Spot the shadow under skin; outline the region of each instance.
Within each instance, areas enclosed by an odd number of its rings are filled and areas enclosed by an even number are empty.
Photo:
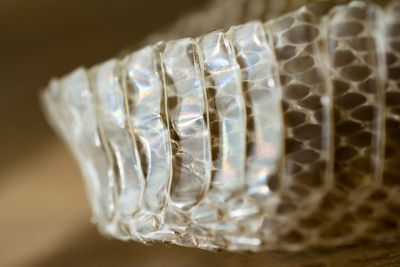
[[[248,253],[212,252],[197,249],[157,244],[148,246],[134,242],[124,242],[108,238],[99,234],[95,225],[83,225],[79,232],[70,240],[59,247],[47,258],[30,266],[44,267],[89,266],[104,267],[108,266],[131,267],[137,266],[144,267],[195,267],[199,266],[216,267],[220,266],[239,267],[249,266],[260,267],[318,267],[339,266],[343,267],[364,266],[396,266],[400,261],[400,244],[352,246],[320,251],[296,253],[276,252]]]
[[[220,266],[216,260],[221,254],[194,249],[158,244],[148,246],[134,242],[125,242],[105,237],[98,233],[96,227],[92,225],[85,225],[74,238],[70,240],[54,251],[50,257],[34,264],[30,266],[46,267],[55,266],[61,267],[66,266],[95,266],[99,267],[112,266],[139,266],[143,267],[164,266],[186,266],[201,266],[205,264],[208,266]]]

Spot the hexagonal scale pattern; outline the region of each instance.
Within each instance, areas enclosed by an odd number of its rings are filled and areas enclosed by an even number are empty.
[[[254,21],[231,27],[228,31],[213,31],[197,38],[185,38],[151,45],[120,58],[110,60],[89,69],[80,68],[68,75],[51,81],[42,98],[48,119],[73,152],[81,168],[95,220],[102,232],[124,240],[131,239],[145,243],[157,241],[212,250],[257,251],[277,249],[295,251],[318,247],[329,247],[367,242],[400,241],[400,1],[395,1],[383,8],[362,2],[355,1],[330,8],[322,5],[309,5],[266,22]]]

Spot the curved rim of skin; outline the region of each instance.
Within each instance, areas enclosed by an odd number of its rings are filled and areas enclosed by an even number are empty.
[[[208,110],[207,101],[203,78],[203,72],[196,42],[190,38],[185,38],[179,40],[167,42],[162,54],[162,58],[166,80],[167,94],[167,102],[170,125],[171,141],[174,160],[173,165],[173,173],[171,189],[171,201],[174,206],[181,210],[187,210],[201,200],[209,189],[211,173],[211,151],[209,138],[208,117]]]
[[[205,85],[208,102],[208,109],[210,125],[210,130],[212,170],[210,189],[202,200],[190,210],[190,217],[197,224],[206,229],[215,236],[222,236],[213,239],[198,237],[198,246],[209,249],[214,249],[227,246],[226,235],[223,239],[219,226],[219,220],[223,220],[223,215],[229,208],[229,203],[232,199],[242,195],[245,188],[245,140],[246,118],[245,107],[240,76],[241,74],[231,43],[227,36],[222,31],[214,31],[203,36],[195,41],[199,44],[199,51],[203,60]]]
[[[277,201],[276,193],[280,191],[280,187],[277,183],[284,174],[280,173],[283,165],[281,154],[284,150],[281,132],[283,125],[280,101],[281,101],[280,84],[276,74],[276,63],[262,25],[258,20],[238,26],[232,26],[226,34],[231,41],[236,54],[236,59],[241,69],[243,91],[247,108],[247,135],[246,140],[247,144],[246,167],[246,190],[232,202],[229,213],[231,218],[241,222],[241,227],[248,229],[246,234],[238,232],[231,237],[230,250],[237,250],[241,247],[251,250],[262,244],[260,236],[268,236],[272,238],[269,231],[274,230],[262,228],[262,221],[271,219],[279,222],[280,218],[269,218],[275,209]],[[258,215],[261,209],[268,212],[263,217]],[[244,218],[248,218],[248,223],[245,227]],[[258,238],[257,233],[262,233]],[[231,225],[232,229],[237,228]]]
[[[242,189],[245,182],[244,166],[245,158],[245,132],[246,118],[244,101],[240,79],[240,68],[236,62],[233,50],[226,35],[220,31],[216,31],[207,34],[197,39],[204,65],[206,94],[208,98],[208,107],[210,122],[210,138],[212,141],[212,154],[213,168],[210,191],[207,193],[207,197],[212,197],[215,202],[224,202],[233,196],[231,195]],[[216,192],[210,192],[216,189]]]
[[[107,160],[107,156],[102,145],[102,141],[97,129],[97,122],[93,100],[93,96],[91,92],[88,77],[85,69],[80,68],[58,80],[53,80],[50,85],[50,89],[44,94],[44,100],[49,108],[48,116],[51,116],[53,123],[59,130],[60,135],[70,144],[70,148],[78,160],[84,179],[90,200],[94,218],[102,232],[116,235],[120,234],[114,223],[115,219],[115,204],[114,177]]]
[[[320,43],[323,36],[317,16],[308,7],[303,7],[298,10],[287,14],[264,24],[265,29],[271,41],[273,48],[277,55],[277,60],[282,83],[282,106],[285,117],[285,126],[284,133],[286,142],[285,161],[285,174],[283,178],[281,194],[287,197],[287,202],[280,202],[277,212],[281,216],[294,216],[298,219],[304,218],[318,209],[322,199],[331,188],[333,183],[332,171],[334,166],[331,161],[333,150],[332,146],[333,136],[331,132],[332,127],[331,110],[331,87],[325,74]],[[296,230],[297,220],[288,220],[281,227],[282,236],[294,232],[298,235],[306,235]],[[295,251],[298,246],[302,246],[301,242],[297,244],[290,244]],[[310,236],[309,241],[318,237]],[[307,232],[307,236],[312,234]]]
[[[349,86],[344,94],[335,91],[333,98],[335,110],[340,110],[340,115],[335,115],[335,144],[336,154],[341,149],[352,145],[353,141],[349,141],[364,133],[371,134],[371,142],[367,148],[361,147],[356,147],[358,155],[346,163],[344,158],[334,156],[336,168],[334,172],[336,178],[335,189],[330,193],[344,196],[348,202],[342,210],[331,214],[330,225],[340,224],[341,217],[358,208],[381,183],[383,166],[380,162],[384,156],[384,110],[383,81],[384,73],[382,69],[385,63],[379,59],[378,49],[382,46],[380,42],[382,38],[377,21],[382,18],[382,10],[376,6],[357,1],[345,5],[334,7],[325,18],[324,25],[327,34],[325,41],[327,69],[331,74],[333,80],[345,81]],[[363,232],[367,226],[367,222],[360,221],[357,228],[353,230],[352,234],[332,240],[332,244],[346,244]],[[363,97],[366,101],[355,108],[345,106],[345,99],[354,95]],[[373,110],[370,121],[356,117],[354,114],[363,107],[368,108],[373,106]],[[355,134],[342,134],[345,123],[354,123],[360,126],[360,130]],[[340,55],[348,52],[352,54],[347,58],[354,59],[349,63],[341,63]],[[373,92],[367,93],[361,89],[363,83],[369,83]],[[370,162],[370,167],[356,167],[364,159]],[[360,49],[355,46],[357,39],[362,42],[365,49]],[[357,9],[360,16],[366,16],[366,18],[359,19],[356,14]],[[364,69],[371,73],[362,77]],[[352,174],[346,175],[346,167],[350,170]],[[360,68],[358,72],[352,72],[352,69]],[[352,179],[361,180],[353,183]],[[362,25],[361,30],[356,25]],[[368,168],[372,169],[365,173]],[[368,80],[372,75],[373,79]]]
[[[96,105],[99,125],[99,132],[105,137],[104,144],[107,149],[110,156],[109,160],[114,169],[117,180],[117,210],[122,229],[124,224],[129,225],[135,214],[139,211],[143,201],[143,189],[145,182],[142,171],[134,135],[125,128],[126,122],[126,108],[124,104],[123,89],[121,83],[122,76],[121,67],[121,63],[117,60],[110,60],[100,65],[96,66],[92,69],[90,74],[92,87]],[[135,239],[142,240],[136,232],[132,232]],[[125,235],[130,236],[129,231]]]
[[[247,137],[246,180],[247,189],[249,194],[256,197],[263,197],[271,193],[269,181],[274,176],[281,170],[280,165],[281,153],[283,150],[283,142],[281,132],[283,125],[282,115],[280,104],[281,99],[280,86],[275,73],[275,64],[273,55],[264,32],[261,22],[250,22],[243,25],[231,27],[227,33],[233,44],[238,62],[241,68],[244,91],[246,98],[246,104],[250,106],[251,114],[247,114],[248,123],[247,130],[253,135]],[[253,126],[249,126],[251,116]]]
[[[169,140],[169,132],[167,118],[165,91],[159,57],[159,50],[157,46],[149,46],[127,56],[124,60],[124,68],[126,71],[124,79],[124,96],[128,114],[127,128],[134,134],[138,143],[140,143],[139,150],[140,158],[146,184],[144,188],[143,201],[143,206],[140,214],[136,215],[135,229],[139,229],[140,235],[147,240],[156,239],[158,234],[166,238],[172,234],[166,229],[160,229],[164,223],[165,212],[166,206],[169,200],[169,196],[172,173],[171,162],[172,162],[171,147]]]
[[[400,1],[395,1],[386,7],[385,19],[383,25],[385,27],[383,32],[385,33],[384,46],[386,52],[390,52],[390,55],[387,55],[388,59],[386,62],[386,74],[388,77],[388,84],[386,88],[386,101],[389,102],[386,106],[386,124],[385,126],[386,132],[391,131],[390,141],[393,142],[397,136],[393,126],[397,124],[400,125],[400,105],[399,101],[400,97],[400,86],[398,74],[396,76],[396,71],[398,72],[400,68],[400,52],[398,46],[400,42],[400,34],[398,30],[400,23]],[[389,185],[393,185],[396,175],[400,180],[400,171],[399,164],[397,164],[396,159],[400,159],[400,147],[397,142],[397,149],[396,154],[391,156],[385,155],[385,167],[393,169],[392,172],[383,173],[383,183]],[[397,101],[393,101],[392,98],[397,99]],[[395,194],[399,193],[398,189]],[[393,172],[397,171],[397,173]]]

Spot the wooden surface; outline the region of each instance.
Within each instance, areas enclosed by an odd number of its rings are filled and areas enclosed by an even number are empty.
[[[291,254],[274,252],[257,254],[214,253],[200,250],[177,247],[168,247],[164,245],[146,246],[132,242],[128,243],[108,239],[100,235],[89,221],[90,212],[85,199],[83,187],[76,165],[69,152],[57,140],[50,140],[31,158],[27,158],[1,171],[1,177],[6,180],[0,188],[0,214],[2,214],[0,224],[0,266],[150,266],[277,266],[400,266],[400,245],[352,247],[320,252]]]
[[[400,266],[400,245],[346,247],[334,250],[292,254],[288,253],[269,252],[257,254],[238,254],[223,252],[217,253],[179,247],[170,247],[160,244],[152,246],[146,246],[132,242],[127,243],[102,237],[88,220],[90,212],[85,199],[83,187],[76,165],[69,152],[57,140],[49,140],[33,157],[25,159],[1,171],[0,175],[4,180],[0,189],[0,235],[0,266],[37,266],[41,267],[64,266],[135,266],[151,267],[156,266],[175,266],[180,267],[193,266],[264,266],[268,267],[283,266],[321,267],[332,266]]]
[[[321,252],[289,254],[273,252],[257,254],[214,253],[205,251],[160,245],[148,247],[131,242],[127,243],[108,239],[100,235],[89,221],[90,213],[84,193],[84,189],[77,166],[68,151],[54,136],[42,118],[37,99],[38,90],[45,85],[50,77],[61,75],[80,65],[89,66],[115,55],[125,48],[135,44],[150,32],[167,25],[191,8],[203,4],[203,0],[129,1],[61,0],[57,1],[43,0],[32,1],[24,0],[0,0],[0,151],[0,267],[27,266],[51,267],[56,266],[186,266],[284,266],[320,267],[333,266],[400,266],[400,245],[350,247]]]

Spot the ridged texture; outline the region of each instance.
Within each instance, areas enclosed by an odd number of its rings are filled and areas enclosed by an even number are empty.
[[[58,80],[52,80],[43,97],[49,120],[72,149],[81,167],[95,219],[102,232],[123,239],[132,239],[143,242],[161,241],[185,246],[236,251],[258,251],[270,249],[296,250],[354,244],[360,242],[387,242],[400,240],[400,23],[400,2],[394,2],[383,8],[360,1],[331,8],[326,3],[310,5],[263,23],[255,21],[232,27],[226,32],[214,31],[197,38],[185,38],[145,47],[120,59],[113,59],[87,70],[81,68]],[[255,3],[251,13],[261,13]]]

